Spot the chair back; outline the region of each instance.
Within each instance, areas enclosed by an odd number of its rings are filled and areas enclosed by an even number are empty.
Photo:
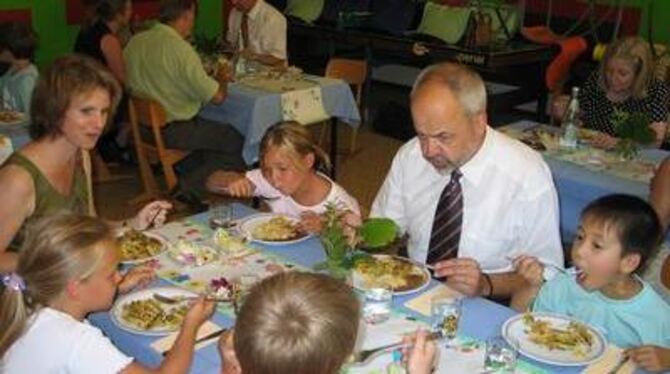
[[[347,59],[341,58],[331,58],[326,66],[325,76],[331,78],[341,79],[355,87],[355,95],[356,101],[360,110],[361,102],[362,89],[366,79],[368,66],[366,61],[362,60]]]
[[[158,188],[149,163],[161,162],[169,191],[177,184],[177,178],[172,166],[185,157],[189,153],[176,149],[170,149],[165,146],[161,130],[168,125],[165,111],[161,104],[153,99],[135,96],[131,96],[129,102],[129,116],[142,179],[146,194],[156,194]],[[140,129],[145,126],[150,130],[150,134]]]

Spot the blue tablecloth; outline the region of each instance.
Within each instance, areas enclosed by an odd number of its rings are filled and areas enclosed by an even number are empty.
[[[21,123],[9,125],[0,125],[0,134],[4,135],[11,139],[12,145],[15,151],[16,150],[22,147],[30,141],[30,139],[28,127],[29,125],[26,121],[25,123]]]
[[[499,335],[503,322],[517,313],[510,309],[482,298],[469,298],[464,301],[464,308],[458,333],[484,340],[489,337]],[[143,336],[130,333],[123,330],[114,325],[107,312],[91,314],[88,319],[94,325],[98,327],[125,353],[137,359],[141,363],[152,366],[158,365],[162,358],[159,354],[150,347],[151,342],[161,338]],[[313,237],[303,242],[289,246],[266,246],[262,248],[287,258],[299,264],[310,266],[325,259],[323,250],[318,240]],[[211,344],[195,352],[191,373],[219,373],[220,361],[216,348],[216,344]],[[578,373],[582,368],[559,367],[542,364],[527,358],[523,358],[529,362],[552,373]],[[417,295],[408,295],[394,298],[394,305],[397,309],[421,319],[427,318],[404,307],[404,303]],[[233,320],[219,313],[215,313],[211,320],[222,326],[229,326],[233,325]],[[250,208],[237,204],[234,210],[238,218],[254,213]],[[195,216],[196,220],[206,223],[207,213]],[[169,285],[163,281],[157,281],[155,285]]]
[[[268,128],[282,120],[281,94],[254,89],[240,84],[231,83],[228,87],[228,95],[221,105],[208,104],[200,111],[200,117],[219,122],[229,123],[237,129],[245,138],[243,150],[243,156],[248,165],[258,160],[259,145],[263,135]],[[349,86],[344,81],[314,77],[309,77],[320,84],[324,108],[327,114],[355,127],[360,124],[360,117],[356,102]]]
[[[564,242],[568,243],[572,241],[576,232],[580,214],[584,207],[590,202],[604,195],[619,193],[634,195],[647,200],[649,196],[649,184],[620,177],[602,172],[598,172],[573,163],[556,159],[549,156],[544,157],[551,170],[559,198],[561,234]],[[640,152],[640,158],[651,161],[658,162],[670,156],[670,152],[657,149],[645,149]],[[529,121],[520,121],[505,127],[522,130],[539,124]],[[670,241],[670,233],[666,239]]]

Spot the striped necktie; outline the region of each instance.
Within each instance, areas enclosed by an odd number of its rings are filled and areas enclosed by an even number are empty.
[[[450,259],[456,257],[461,234],[463,206],[463,198],[460,180],[462,173],[456,168],[451,174],[451,179],[442,192],[436,210],[432,228],[427,260],[427,264],[433,264],[438,261]]]

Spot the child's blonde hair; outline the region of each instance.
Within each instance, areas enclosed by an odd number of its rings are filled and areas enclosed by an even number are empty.
[[[606,68],[608,63],[613,59],[620,59],[630,64],[633,68],[635,76],[631,89],[631,96],[636,99],[644,99],[648,94],[648,89],[654,79],[654,67],[653,56],[648,42],[639,37],[627,37],[618,40],[608,46],[604,57],[599,67],[598,83],[601,88],[606,92],[608,88],[606,77]]]
[[[305,126],[293,121],[287,121],[278,123],[267,130],[261,141],[260,148],[260,157],[262,163],[265,155],[270,147],[274,147],[285,151],[291,158],[295,165],[300,165],[299,160],[303,157],[311,153],[315,158],[314,169],[326,172],[330,169],[330,164],[329,157],[321,147],[314,143],[310,133]]]
[[[360,312],[359,301],[347,285],[325,275],[294,272],[286,272],[267,278],[253,288],[243,304],[236,323],[234,338],[235,351],[244,374],[281,374],[285,373],[298,374],[329,374],[336,373],[353,351],[356,342]]]
[[[0,356],[4,355],[9,348],[24,332],[29,318],[41,308],[48,305],[61,295],[70,280],[75,279],[85,280],[99,268],[104,255],[104,247],[96,245],[105,240],[114,240],[113,231],[104,221],[86,215],[58,214],[37,220],[27,228],[25,241],[20,249],[17,268],[13,274],[3,274],[3,282],[0,286]],[[5,276],[20,280],[22,287],[11,287],[5,283]]]

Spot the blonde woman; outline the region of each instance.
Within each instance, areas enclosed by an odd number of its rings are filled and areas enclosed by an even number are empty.
[[[145,269],[132,270],[123,277],[118,270],[117,245],[112,228],[103,221],[89,216],[71,215],[53,215],[38,221],[28,229],[28,235],[20,252],[16,272],[1,274],[0,295],[0,365],[5,373],[187,373],[191,363],[196,332],[213,312],[214,303],[201,299],[194,303],[186,315],[177,339],[164,361],[155,370],[144,367],[122,352],[97,328],[85,322],[87,314],[108,309],[112,304],[117,291],[125,292],[150,280],[153,273]]]
[[[95,214],[92,197],[90,164],[87,151],[93,148],[102,133],[108,118],[113,114],[120,95],[120,88],[115,78],[103,67],[92,59],[75,55],[69,55],[57,59],[39,79],[33,95],[31,110],[31,136],[33,140],[10,157],[0,170],[0,254],[0,273],[15,270],[18,256],[15,252],[21,243],[21,228],[35,218],[61,211]],[[147,204],[134,218],[118,223],[140,230],[154,224],[162,224],[171,205],[161,200]]]
[[[350,211],[348,222],[354,223],[359,221],[360,213],[358,202],[340,186],[320,171],[329,169],[328,157],[322,149],[313,142],[307,129],[296,122],[282,122],[270,128],[263,137],[260,147],[261,168],[242,173],[222,171],[216,171],[207,179],[207,189],[214,193],[222,193],[237,197],[246,197],[257,196],[266,198],[273,212],[294,216],[300,216],[303,230],[310,232],[318,232],[321,228],[320,214],[325,212],[327,204],[334,203],[342,209]]]
[[[594,145],[605,148],[611,148],[617,144],[616,131],[611,120],[615,110],[646,113],[652,122],[650,126],[656,135],[656,145],[660,146],[665,136],[668,125],[668,103],[670,99],[670,90],[666,83],[655,78],[653,57],[648,43],[640,37],[628,37],[616,41],[609,46],[599,67],[589,78],[585,83],[580,93],[579,101],[581,112],[581,118],[585,127],[598,131],[593,140]],[[553,114],[559,116],[564,113],[567,102],[567,97],[562,97],[555,102]]]

